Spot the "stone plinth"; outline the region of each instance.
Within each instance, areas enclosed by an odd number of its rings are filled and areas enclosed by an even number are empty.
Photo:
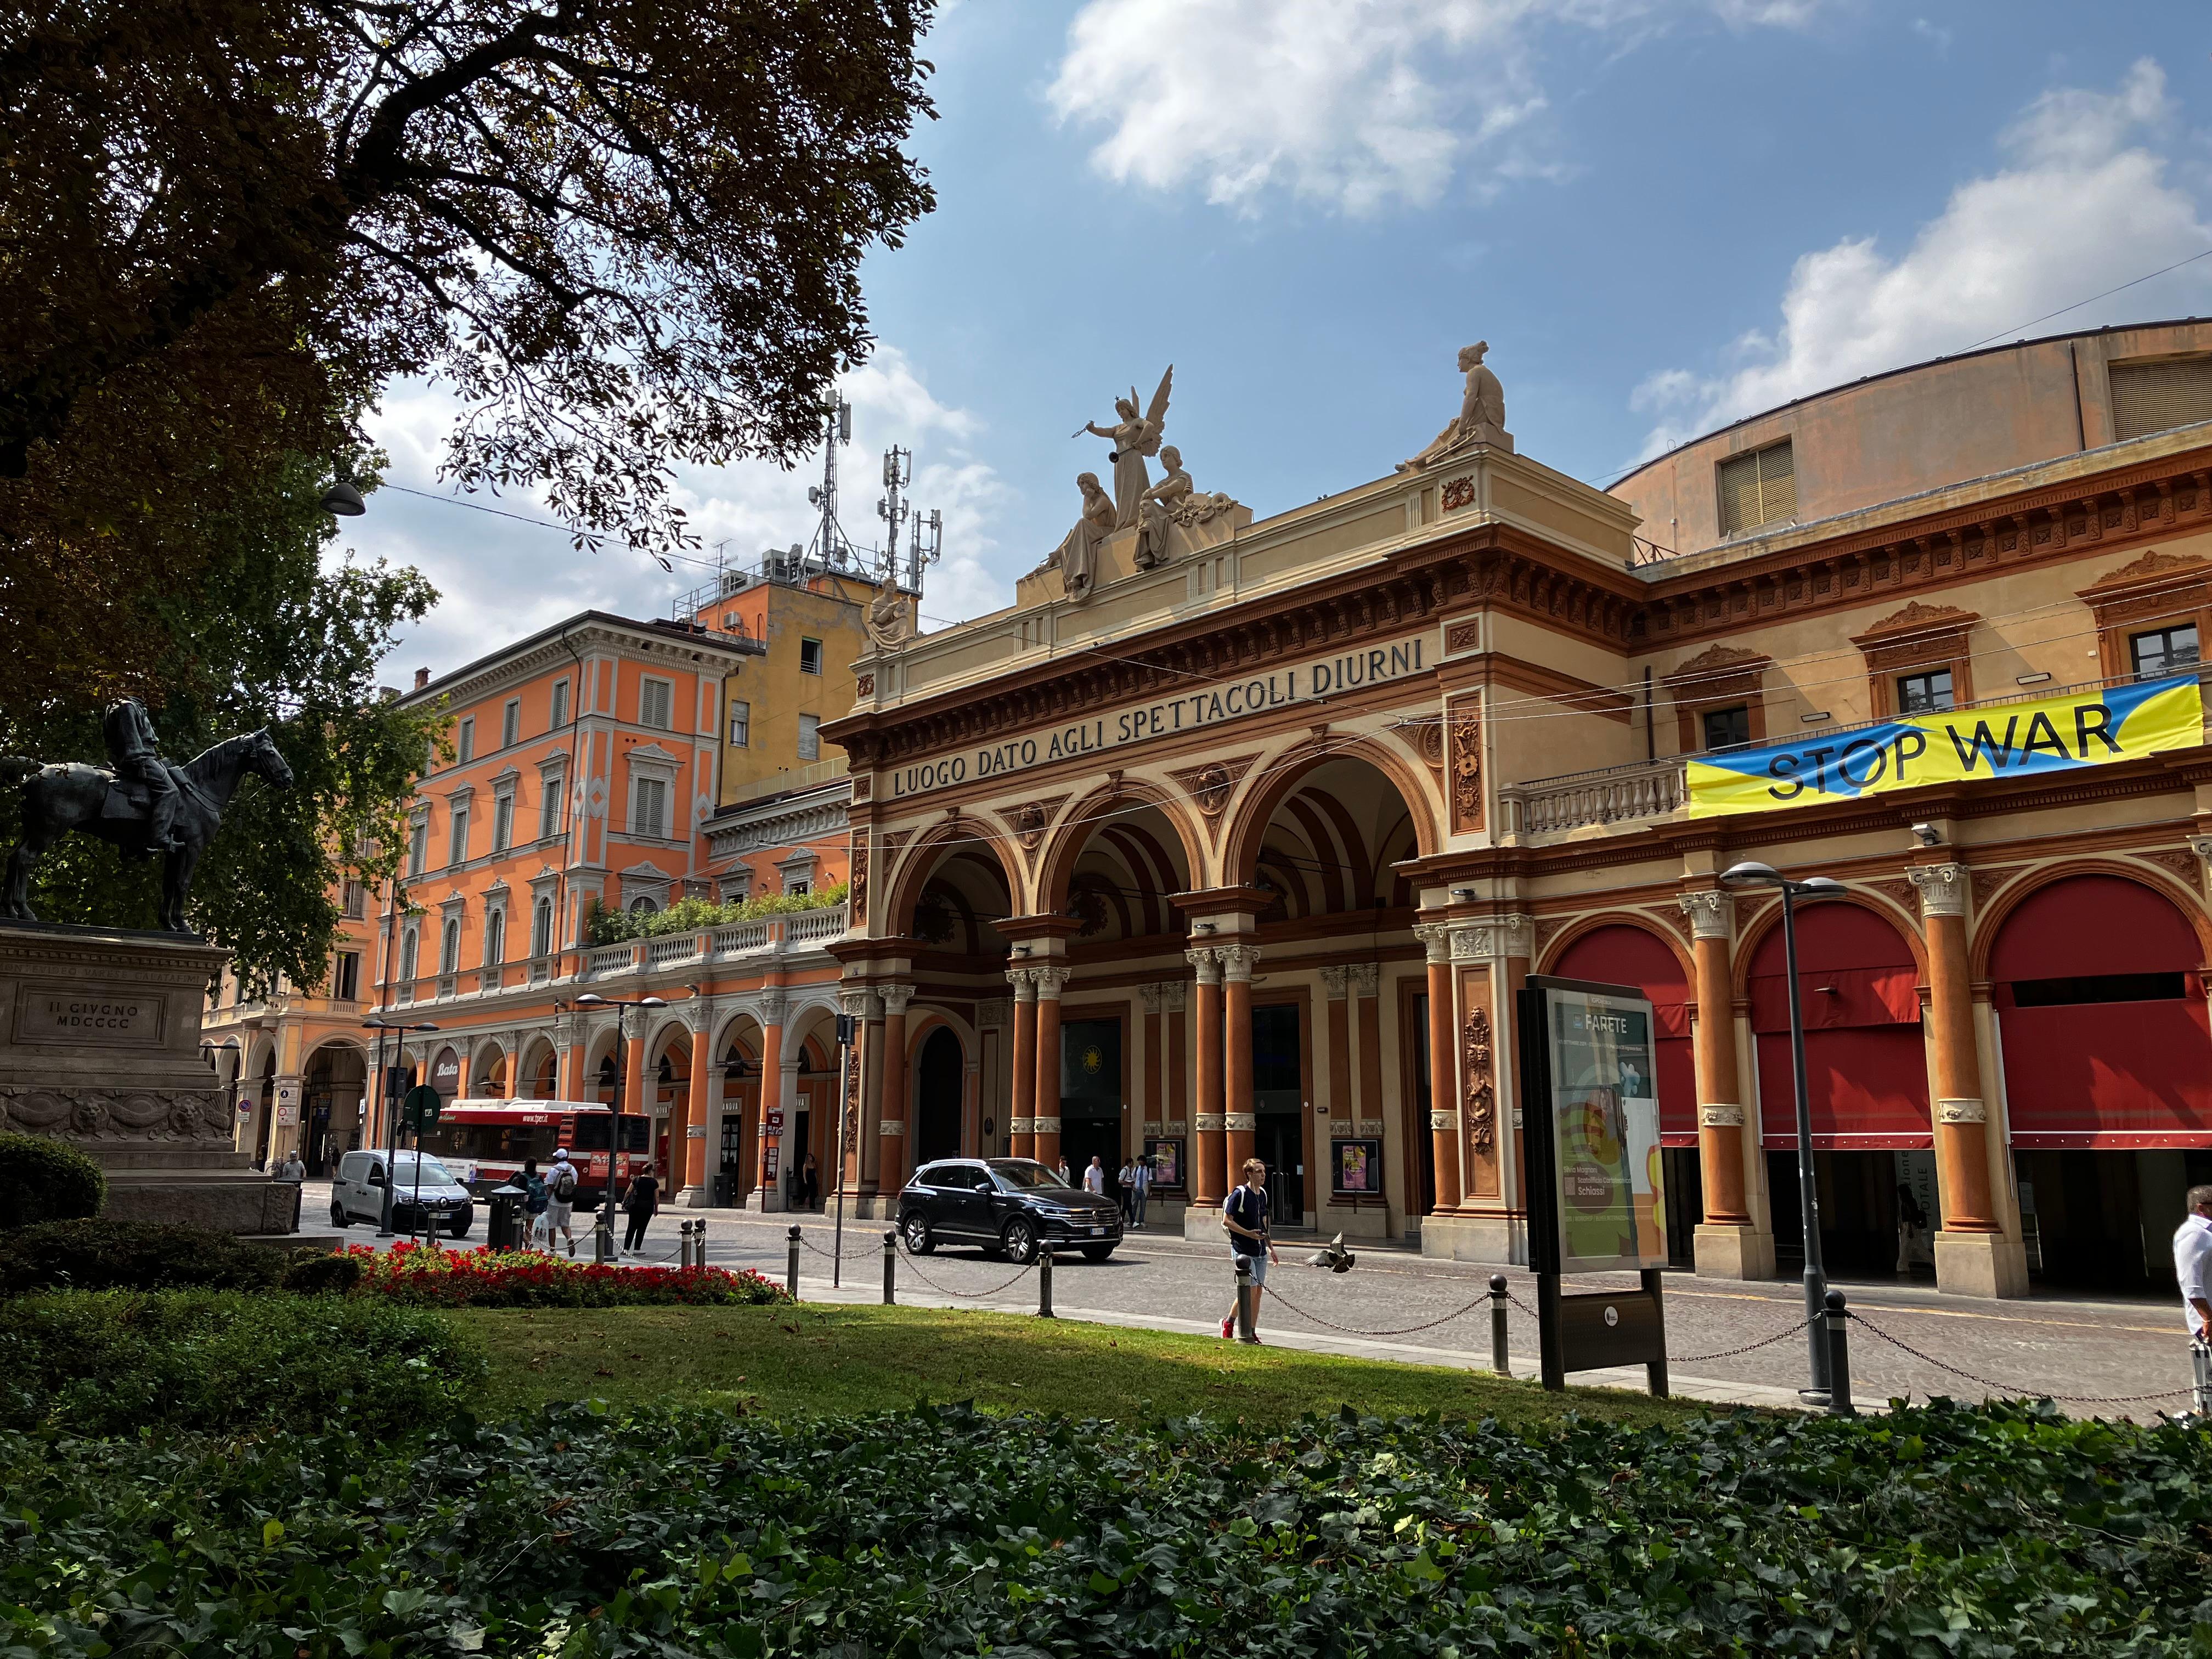
[[[252,1171],[246,1153],[234,1150],[228,1096],[198,1046],[208,988],[228,954],[199,940],[167,934],[0,921],[0,1128],[54,1136],[96,1157],[109,1182],[106,1213],[120,1218],[172,1223],[240,1234],[285,1232],[292,1227],[293,1192]]]

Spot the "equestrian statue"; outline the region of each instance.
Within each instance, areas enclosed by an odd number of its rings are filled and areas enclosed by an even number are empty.
[[[148,712],[136,698],[111,704],[103,719],[103,734],[112,765],[107,769],[76,762],[41,763],[21,757],[0,757],[0,781],[24,781],[22,836],[9,858],[0,896],[0,918],[36,921],[28,900],[29,877],[38,860],[62,833],[72,830],[106,840],[131,858],[164,857],[160,925],[169,933],[189,934],[184,908],[193,873],[244,775],[251,772],[278,787],[290,787],[294,776],[266,728],[223,740],[180,766],[161,757]]]

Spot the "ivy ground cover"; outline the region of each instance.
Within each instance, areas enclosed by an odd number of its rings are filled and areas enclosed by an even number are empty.
[[[1376,1656],[1571,1655],[2185,1656],[2212,1645],[2212,1433],[2075,1422],[2032,1408],[1937,1407],[1856,1423],[1752,1414],[1641,1430],[1574,1419],[1545,1434],[1434,1421],[1312,1419],[1270,1437],[1183,1421],[1139,1428],[1064,1419],[997,1419],[956,1408],[793,1424],[705,1410],[617,1415],[569,1406],[506,1429],[461,1428],[380,1449],[355,1438],[163,1442],[0,1436],[0,1651],[13,1654],[221,1653],[293,1659],[455,1654],[910,1656]]]

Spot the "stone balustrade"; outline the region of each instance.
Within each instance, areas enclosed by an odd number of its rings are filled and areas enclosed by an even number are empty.
[[[1503,786],[1498,792],[1502,836],[1510,838],[1556,835],[1588,828],[1642,823],[1674,815],[1684,809],[1687,799],[1685,764],[1680,757]]]

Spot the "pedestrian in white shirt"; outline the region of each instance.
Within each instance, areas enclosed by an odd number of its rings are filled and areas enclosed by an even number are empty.
[[[2212,1184],[2191,1188],[2185,1198],[2189,1211],[2174,1236],[2174,1259],[2178,1283],[2191,1335],[2193,1376],[2193,1409],[2200,1415],[2212,1415]]]
[[[1088,1193],[1101,1196],[1104,1196],[1106,1175],[1100,1158],[1095,1154],[1084,1172],[1084,1187]]]

